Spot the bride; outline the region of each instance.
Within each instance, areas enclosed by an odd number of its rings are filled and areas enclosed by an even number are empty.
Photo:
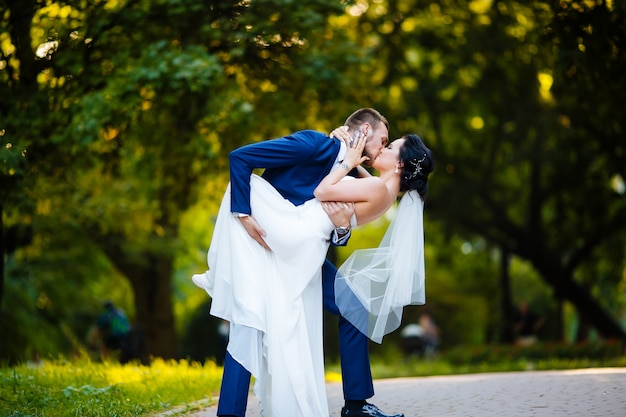
[[[193,282],[207,291],[212,298],[211,314],[231,322],[229,353],[255,377],[254,392],[260,400],[264,417],[328,416],[324,377],[321,268],[328,249],[330,235],[335,227],[323,209],[325,202],[354,202],[353,225],[361,225],[379,218],[396,202],[398,195],[403,193],[396,215],[378,249],[355,251],[339,270],[336,282],[336,301],[343,315],[362,332],[379,343],[383,336],[399,326],[404,305],[424,303],[424,276],[422,211],[428,176],[435,166],[432,154],[417,135],[409,134],[394,141],[372,160],[362,155],[366,140],[358,131],[351,135],[342,128],[333,132],[348,144],[343,162],[320,182],[314,193],[316,198],[296,207],[279,194],[268,182],[256,175],[251,176],[251,207],[257,221],[266,234],[264,238],[271,251],[256,243],[230,211],[230,185],[221,205],[207,258],[209,269],[205,274],[194,275]],[[359,165],[366,161],[381,174],[374,177]],[[355,168],[360,172],[358,180],[346,175]]]

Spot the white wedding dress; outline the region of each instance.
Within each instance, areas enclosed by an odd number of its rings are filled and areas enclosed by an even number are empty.
[[[211,314],[231,322],[228,352],[255,377],[254,392],[260,400],[263,417],[321,417],[329,415],[325,386],[323,351],[323,311],[321,270],[328,248],[330,236],[334,226],[315,198],[297,207],[282,197],[271,185],[259,176],[253,175],[251,179],[251,205],[254,216],[267,235],[265,239],[272,251],[267,251],[251,238],[238,220],[230,211],[230,185],[222,202],[208,255],[209,270],[203,274],[193,276],[194,283],[207,291],[212,298]]]
[[[273,251],[268,251],[251,238],[240,222],[230,211],[230,185],[227,190],[221,205],[208,254],[208,271],[192,278],[196,285],[206,290],[212,298],[211,314],[230,322],[229,353],[255,377],[254,392],[260,400],[263,417],[323,417],[329,415],[325,388],[323,350],[323,304],[321,270],[334,226],[316,199],[312,199],[297,207],[282,197],[267,181],[254,174],[251,178],[251,207],[255,218],[266,234],[265,240]],[[423,201],[414,190],[402,196],[394,217],[378,248],[355,250],[339,269],[335,282],[335,301],[343,316],[364,334],[377,343],[400,325],[404,306],[425,303],[425,286],[423,212]]]

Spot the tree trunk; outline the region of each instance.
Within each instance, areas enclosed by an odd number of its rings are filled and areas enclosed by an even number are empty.
[[[592,298],[591,294],[573,280],[572,276],[560,271],[556,271],[552,268],[545,265],[536,265],[545,281],[553,288],[556,298],[569,301],[575,306],[579,315],[581,322],[586,321],[591,325],[604,337],[608,339],[617,339],[622,341],[626,341],[626,333],[618,323]]]
[[[172,295],[171,287],[172,263],[172,258],[148,253],[145,258],[149,260],[147,264],[135,267],[125,273],[130,281],[134,291],[134,295],[136,315],[134,326],[145,335],[147,353],[153,356],[168,359],[177,357],[175,324],[171,299]]]
[[[564,304],[562,299],[558,297],[557,301],[557,305],[556,330],[556,341],[561,342],[566,340],[565,330],[564,317]]]
[[[509,271],[510,261],[510,255],[506,249],[501,248],[500,251],[501,255],[500,264],[500,285],[501,293],[500,297],[501,307],[501,319],[500,338],[503,343],[513,343],[514,339],[512,325],[513,321],[511,288]]]
[[[171,254],[160,252],[146,252],[136,253],[125,250],[123,244],[124,238],[120,236],[97,236],[100,246],[115,266],[130,282],[134,292],[136,314],[134,325],[144,334],[146,353],[153,356],[168,359],[176,358],[177,350],[176,334],[171,295],[173,260]]]
[[[575,343],[580,343],[587,342],[589,339],[590,330],[589,321],[583,316],[579,312],[578,317],[578,325],[576,330],[575,339]]]
[[[0,281],[0,319],[2,316],[2,310],[4,292],[5,280],[5,258],[6,254],[5,243],[5,235],[3,219],[3,206],[4,205],[0,204],[0,257],[0,274],[1,272]]]

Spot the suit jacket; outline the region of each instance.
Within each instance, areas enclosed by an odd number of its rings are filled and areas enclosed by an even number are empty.
[[[295,205],[299,205],[314,197],[313,191],[321,181],[331,170],[336,160],[340,147],[340,142],[336,139],[330,139],[326,134],[310,130],[303,130],[284,137],[247,145],[230,152],[231,210],[234,213],[251,214],[250,203],[250,176],[255,168],[265,168],[262,177],[275,187],[281,195],[290,201]]]

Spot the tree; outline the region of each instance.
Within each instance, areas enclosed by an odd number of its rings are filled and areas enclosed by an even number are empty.
[[[380,90],[389,92],[390,105],[399,109],[389,115],[402,129],[421,132],[437,154],[438,168],[432,180],[428,211],[455,232],[482,237],[502,251],[529,261],[553,290],[555,298],[569,301],[603,336],[624,339],[626,335],[603,299],[592,296],[598,278],[582,276],[607,246],[626,231],[626,196],[615,184],[623,184],[624,149],[622,116],[618,110],[626,92],[625,58],[626,23],[624,6],[615,2],[572,2],[461,1],[426,2],[390,0],[360,15],[363,39],[368,28],[376,29],[368,35],[381,39],[371,43],[379,60]],[[617,260],[624,268],[623,250]],[[591,286],[582,285],[582,280],[590,280]]]
[[[216,179],[221,197],[223,177],[215,178],[215,173],[224,171],[227,151],[241,144],[277,135],[279,131],[333,114],[332,106],[309,112],[310,101],[335,97],[340,78],[336,70],[324,64],[344,54],[345,50],[324,47],[326,16],[343,12],[343,5],[336,1],[305,1],[203,2],[188,0],[71,1],[45,2],[30,0],[22,2],[1,1],[2,17],[1,95],[12,99],[0,106],[5,143],[29,155],[21,164],[23,179],[16,168],[1,171],[3,184],[12,180],[11,195],[20,197],[16,203],[4,199],[2,206],[14,223],[39,224],[31,219],[51,218],[44,246],[58,244],[54,227],[71,232],[76,244],[87,247],[95,244],[118,273],[128,278],[134,293],[135,321],[145,332],[150,353],[164,357],[176,357],[176,341],[171,300],[174,257],[178,248],[179,218],[198,196],[200,186]],[[88,258],[78,262],[95,266]],[[31,208],[21,212],[18,204]]]

